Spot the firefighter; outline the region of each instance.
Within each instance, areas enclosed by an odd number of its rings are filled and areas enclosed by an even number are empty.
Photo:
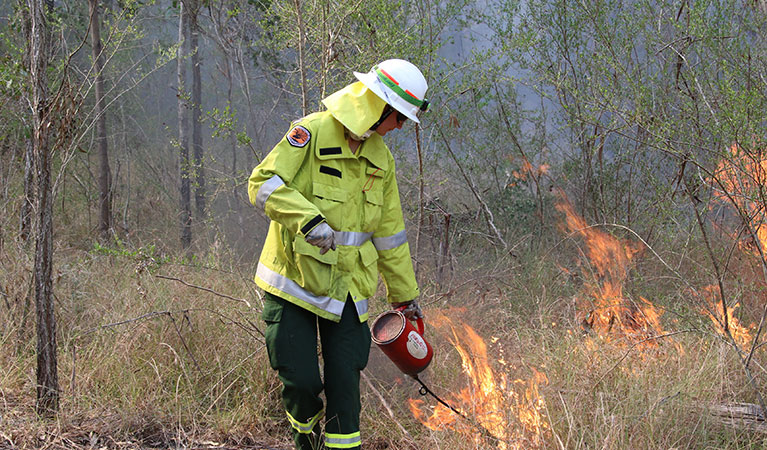
[[[418,123],[420,114],[428,108],[426,80],[418,68],[405,60],[391,59],[376,65],[367,73],[354,72],[357,81],[321,100],[327,109],[299,119],[251,174],[248,185],[249,200],[272,220],[256,270],[255,282],[265,293],[262,317],[266,323],[266,341],[270,364],[283,384],[282,398],[297,449],[320,448],[321,425],[324,421],[324,444],[326,448],[360,449],[360,372],[367,364],[372,337],[367,323],[369,299],[375,294],[380,273],[391,307],[405,307],[404,314],[412,320],[423,316],[417,301],[419,294],[409,250],[395,174],[395,162],[382,137],[408,120]],[[317,347],[318,333],[324,367],[321,377]],[[325,389],[326,407],[318,395]]]

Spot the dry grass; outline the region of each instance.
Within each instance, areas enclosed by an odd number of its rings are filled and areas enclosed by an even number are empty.
[[[30,327],[19,330],[23,300],[9,301],[10,311],[3,319],[0,383],[2,390],[2,425],[4,445],[34,449],[43,443],[41,436],[48,434],[60,440],[55,446],[85,446],[111,439],[111,446],[125,447],[199,443],[204,441],[279,444],[281,433],[273,432],[283,420],[277,409],[279,386],[269,370],[260,331],[258,299],[249,280],[232,271],[168,263],[158,265],[139,255],[125,256],[76,251],[58,259],[56,293],[58,316],[58,362],[62,412],[57,423],[39,422],[34,415],[34,337]],[[183,284],[179,280],[236,298],[249,299],[250,305]],[[2,279],[3,286],[25,285],[29,279],[17,274],[18,280]],[[7,247],[4,257],[12,259]]]
[[[34,335],[30,317],[24,321],[23,314],[29,279],[29,251],[8,242],[2,248],[3,314],[0,323],[0,448],[291,448],[279,396],[280,384],[269,366],[261,336],[260,305],[249,270],[226,265],[226,257],[210,256],[203,263],[183,264],[150,252],[59,249],[56,270],[61,413],[56,421],[41,421],[34,415]],[[457,326],[467,325],[485,340],[490,366],[498,380],[506,379],[504,399],[517,399],[498,412],[507,425],[510,437],[504,445],[461,423],[431,430],[415,419],[408,408],[408,399],[420,398],[417,383],[403,376],[374,348],[363,386],[363,434],[367,449],[457,449],[515,448],[620,449],[649,448],[762,448],[767,442],[762,434],[724,425],[707,411],[707,405],[738,401],[755,403],[754,390],[748,387],[736,354],[699,320],[695,330],[656,340],[658,345],[644,349],[619,340],[607,341],[583,330],[576,317],[577,282],[533,257],[456,274],[441,287],[424,285],[429,340],[436,350],[435,360],[422,378],[436,393],[449,401],[469,384],[456,344],[465,336],[452,335],[442,316]],[[549,380],[539,384],[542,430],[539,436],[532,436],[519,417],[520,405],[531,402],[523,393],[537,370]],[[679,320],[678,308],[663,317],[668,332],[687,329],[692,320]],[[483,404],[461,407],[475,420]],[[433,408],[437,402],[425,396],[423,409]],[[761,376],[761,352],[756,353],[755,366]],[[384,308],[382,300],[374,305],[373,316]]]

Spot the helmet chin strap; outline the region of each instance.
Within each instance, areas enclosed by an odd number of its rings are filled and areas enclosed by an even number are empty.
[[[370,130],[376,130],[395,110],[393,107],[387,104],[381,116],[376,123],[375,123],[371,126]]]
[[[371,126],[363,135],[359,136],[356,135],[347,129],[349,136],[353,139],[359,141],[363,141],[372,136],[377,129],[395,110],[394,108],[387,104],[384,111],[378,121]]]

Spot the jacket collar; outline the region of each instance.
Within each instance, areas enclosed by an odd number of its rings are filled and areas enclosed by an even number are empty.
[[[388,170],[388,154],[389,152],[380,135],[376,133],[375,134],[362,143],[361,151],[359,156],[365,158],[377,167],[383,170]]]

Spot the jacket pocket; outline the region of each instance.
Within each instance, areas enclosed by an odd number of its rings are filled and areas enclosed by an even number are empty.
[[[381,218],[383,203],[383,193],[379,190],[364,191],[365,197],[365,203],[364,207],[365,219],[363,231],[372,232],[376,230],[379,224]]]
[[[320,248],[312,245],[305,241],[304,237],[300,236],[296,236],[293,242],[293,247],[294,261],[299,274],[299,279],[295,280],[301,287],[316,295],[324,296],[328,294],[330,287],[332,277],[332,273],[338,260],[338,250],[331,250],[322,255],[320,253]]]
[[[360,273],[362,282],[360,287],[362,296],[369,298],[374,295],[378,284],[378,271],[377,267],[378,253],[371,241],[366,241],[359,249],[361,268]]]
[[[313,185],[313,193],[314,199],[313,203],[317,206],[323,216],[331,227],[336,230],[341,230],[344,226],[346,212],[344,206],[348,198],[348,192],[340,187],[316,182]]]

